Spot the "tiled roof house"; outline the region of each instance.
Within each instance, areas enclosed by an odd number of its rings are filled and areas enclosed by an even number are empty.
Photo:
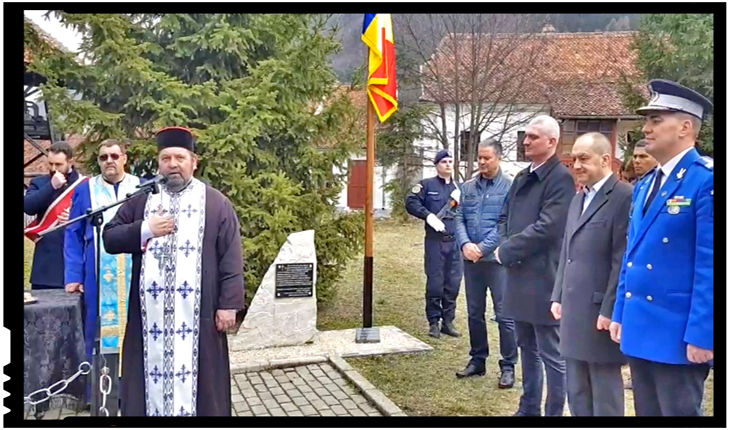
[[[421,99],[426,102],[444,102],[452,104],[458,99],[463,103],[469,103],[475,93],[475,99],[482,103],[535,104],[546,106],[551,115],[562,122],[562,154],[569,153],[576,136],[589,131],[599,131],[607,135],[613,144],[615,157],[617,139],[639,123],[640,117],[623,106],[619,90],[620,75],[637,77],[635,65],[636,54],[630,47],[636,32],[561,33],[545,32],[534,34],[505,34],[483,37],[474,44],[469,34],[447,35],[440,43],[435,52],[421,70],[423,82]],[[467,72],[472,72],[471,61],[482,61],[484,66],[476,80],[484,78],[487,85],[471,85],[472,78]],[[459,64],[455,52],[471,52],[476,49],[477,55],[462,55]],[[458,64],[461,70],[458,88],[455,70]],[[647,95],[646,88],[639,88]],[[432,78],[438,73],[439,79]],[[519,134],[516,141],[521,142]]]

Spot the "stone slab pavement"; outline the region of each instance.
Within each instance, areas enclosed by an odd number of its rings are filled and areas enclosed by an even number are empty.
[[[363,396],[328,362],[318,364],[250,372],[233,375],[231,384],[233,411],[234,416],[383,416],[380,412]]]
[[[233,374],[231,380],[232,416],[382,416],[381,412],[365,397],[334,367],[327,361],[320,363],[283,368],[263,370]],[[68,409],[51,409],[44,414],[42,420],[56,420],[71,416],[90,416],[88,411],[78,413]],[[33,414],[27,414],[25,419],[34,420]]]

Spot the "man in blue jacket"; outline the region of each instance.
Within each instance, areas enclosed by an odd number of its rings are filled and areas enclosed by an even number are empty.
[[[470,351],[471,359],[466,368],[456,373],[457,378],[484,375],[489,350],[485,317],[487,288],[490,291],[500,335],[500,352],[503,358],[498,362],[502,373],[498,384],[499,388],[511,388],[514,384],[514,370],[518,355],[513,321],[502,316],[501,308],[504,286],[504,268],[496,263],[493,253],[499,242],[497,222],[512,181],[502,172],[500,165],[502,150],[500,143],[490,139],[480,143],[478,147],[479,175],[467,181],[461,188],[461,201],[455,216],[456,237],[464,258],[464,272],[469,320]]]
[[[97,326],[97,312],[101,317],[101,350],[109,366],[111,375],[119,375],[119,354],[125,331],[127,316],[126,312],[132,274],[132,254],[109,255],[105,250],[103,239],[101,250],[96,249],[96,232],[89,218],[68,226],[65,233],[65,290],[70,293],[83,293],[85,308],[84,328],[87,358],[91,361]],[[138,177],[125,172],[127,157],[125,142],[114,139],[107,139],[100,144],[97,158],[101,174],[80,185],[73,196],[71,214],[72,219],[83,216],[88,210],[110,205],[136,191],[141,181]],[[107,405],[110,414],[115,415],[118,409],[118,378],[113,381]],[[113,218],[120,206],[116,206],[104,212],[102,228]],[[96,278],[96,253],[100,253],[100,280]]]
[[[652,98],[648,105],[637,111],[645,115],[644,131],[647,152],[658,161],[657,168],[638,182],[634,190],[628,241],[618,285],[617,298],[609,330],[614,341],[620,343],[622,352],[628,357],[632,377],[635,408],[637,416],[701,416],[704,386],[714,354],[714,263],[714,185],[713,160],[698,153],[695,146],[704,114],[712,110],[712,102],[696,92],[670,81],[654,80],[650,82]]]
[[[63,228],[43,236],[37,235],[69,220],[70,205],[74,190],[84,179],[73,167],[73,150],[67,142],[59,141],[52,145],[48,151],[49,174],[31,180],[29,188],[24,198],[24,212],[29,215],[35,215],[36,219],[25,231],[25,235],[35,242],[33,261],[30,281],[33,290],[50,289],[64,289],[64,233]]]
[[[457,188],[452,178],[453,168],[453,158],[447,149],[439,151],[434,159],[438,176],[421,180],[418,184],[413,187],[406,199],[406,208],[408,213],[425,221],[425,270],[427,278],[426,305],[426,313],[429,325],[429,336],[439,338],[439,332],[455,337],[461,336],[452,323],[455,317],[456,301],[460,286],[462,274],[462,265],[461,254],[455,239],[453,212],[450,207],[451,195]],[[443,323],[439,329],[439,322]]]

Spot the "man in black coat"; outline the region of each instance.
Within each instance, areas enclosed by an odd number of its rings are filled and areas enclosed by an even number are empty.
[[[48,152],[49,174],[31,180],[29,188],[24,197],[24,212],[29,215],[35,215],[37,220],[26,229],[26,236],[36,241],[30,280],[33,290],[64,288],[64,229],[57,230],[44,236],[37,236],[37,233],[53,228],[52,222],[56,220],[60,223],[68,221],[71,195],[75,186],[79,183],[80,175],[73,167],[73,150],[67,142],[59,141],[51,146]],[[67,209],[63,209],[64,204]]]
[[[569,204],[575,193],[575,184],[571,174],[555,154],[561,131],[555,118],[543,115],[532,120],[526,131],[524,141],[525,154],[533,163],[515,176],[499,219],[500,246],[494,251],[496,260],[506,267],[506,285],[503,307],[504,316],[514,320],[518,345],[521,352],[523,391],[516,416],[541,416],[541,400],[543,389],[543,362],[545,367],[548,385],[545,412],[546,416],[562,416],[565,402],[565,363],[559,352],[559,322],[552,317],[550,310],[552,294]]]
[[[611,169],[611,144],[601,133],[588,133],[579,137],[572,150],[576,180],[585,188],[573,197],[569,210],[556,281],[552,297],[552,312],[555,319],[560,321],[560,353],[566,359],[568,403],[572,416],[624,416],[624,398],[621,366],[627,362],[618,344],[611,340],[609,331],[627,238],[627,233],[633,190],[631,185],[620,182]]]

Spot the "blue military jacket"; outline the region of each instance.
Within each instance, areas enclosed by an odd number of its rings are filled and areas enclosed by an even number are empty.
[[[693,147],[676,165],[644,216],[644,204],[656,172],[651,173],[638,183],[634,191],[627,245],[617,291],[617,297],[612,320],[622,324],[621,349],[626,355],[656,362],[671,364],[690,364],[686,351],[688,344],[714,351],[713,274],[714,232],[714,183],[712,158],[701,157]]]
[[[477,243],[483,254],[482,261],[496,262],[493,252],[499,244],[499,234],[497,226],[497,222],[511,185],[511,180],[501,169],[493,180],[485,178],[480,174],[464,183],[461,189],[461,200],[456,212],[455,219],[456,238],[461,250],[466,243]]]
[[[456,183],[452,180],[447,184],[445,180],[437,176],[436,177],[428,178],[422,180],[412,188],[406,199],[406,209],[408,213],[423,220],[425,220],[431,213],[435,215],[450,201],[450,195],[456,187]],[[439,239],[446,235],[455,235],[453,213],[450,209],[442,219],[446,227],[446,233],[438,233],[425,222],[426,238]]]

